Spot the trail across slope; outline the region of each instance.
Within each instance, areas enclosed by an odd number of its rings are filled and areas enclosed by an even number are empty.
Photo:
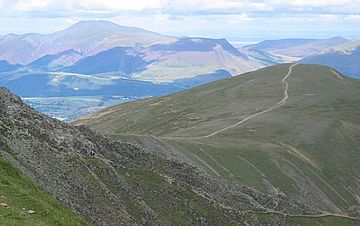
[[[337,78],[342,80],[345,78],[342,76],[336,71],[332,69],[330,71],[335,74]]]
[[[253,118],[271,111],[276,109],[284,105],[289,97],[288,92],[289,84],[286,80],[292,73],[293,68],[299,64],[292,64],[289,68],[288,72],[284,77],[281,82],[284,84],[284,98],[274,105],[262,111],[249,116],[234,124],[219,130],[207,135],[195,137],[164,137],[162,138],[173,139],[196,139],[209,138],[214,136],[220,133],[235,127]]]

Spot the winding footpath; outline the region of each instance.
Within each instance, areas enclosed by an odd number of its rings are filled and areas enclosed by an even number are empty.
[[[284,98],[274,105],[262,111],[249,116],[234,124],[219,130],[207,135],[195,137],[164,137],[162,138],[171,139],[185,140],[196,139],[209,138],[214,136],[225,131],[233,128],[251,119],[276,109],[284,105],[289,97],[288,92],[289,87],[289,83],[286,80],[292,73],[293,68],[299,64],[292,64],[289,68],[288,72],[282,80],[281,82],[284,84]]]

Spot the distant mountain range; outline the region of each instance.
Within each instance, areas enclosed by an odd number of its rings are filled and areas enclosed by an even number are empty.
[[[221,69],[233,75],[255,70],[262,67],[280,63],[297,61],[330,48],[349,42],[350,41],[339,36],[327,39],[291,39],[269,40],[237,49],[224,39],[192,38],[178,38],[164,35],[138,28],[121,26],[107,21],[82,21],[64,30],[47,35],[35,34],[29,34],[19,35],[11,34],[0,37],[0,60],[4,61],[1,65],[0,72],[12,72],[17,74],[53,72],[69,72],[78,74],[93,75],[108,73],[132,79],[154,82],[172,82],[202,75],[215,74]],[[201,83],[209,82],[205,80]]]
[[[313,55],[304,58],[299,62],[303,63],[320,64],[329,66],[333,67],[339,71],[349,76],[360,79],[360,39],[349,42],[347,42],[341,45],[334,47]]]
[[[269,66],[274,64],[286,62],[293,62],[297,61],[301,63],[317,64],[329,66],[334,68],[346,75],[360,79],[360,40],[350,40],[339,37],[334,37],[327,39],[285,39],[264,41],[257,44],[247,46],[239,50],[247,50],[248,55],[262,63]]]
[[[328,48],[348,42],[349,40],[345,39],[341,37],[334,37],[327,39],[300,39],[292,38],[294,39],[289,39],[269,40],[261,42],[257,44],[246,46],[245,48],[254,50],[258,50],[270,53],[276,55],[284,57],[291,57],[293,59],[300,59],[307,56],[311,55]]]
[[[102,96],[120,96],[133,99],[166,94],[227,77],[254,70],[267,65],[253,58],[246,53],[237,49],[224,39],[193,38],[185,37],[180,38],[163,35],[137,28],[121,26],[107,21],[83,21],[61,31],[46,35],[37,34],[11,35],[0,36],[0,86],[7,87],[20,96],[29,98],[34,97],[52,97],[95,96],[103,100]],[[63,114],[58,118],[64,118]]]
[[[27,73],[34,74],[47,72],[68,72],[87,75],[95,75],[105,73],[111,73],[115,76],[138,80],[156,82],[173,82],[182,79],[191,78],[206,74],[215,74],[220,70],[224,70],[233,75],[258,69],[266,65],[237,49],[224,39],[186,38],[171,37],[137,28],[121,26],[110,22],[102,21],[84,21],[76,24],[64,30],[47,35],[34,34],[16,35],[10,34],[0,38],[0,59],[9,65],[2,68],[2,72],[8,72],[18,78]]]
[[[340,37],[336,37],[328,39],[293,39],[271,40],[237,49],[224,39],[213,39],[197,37],[172,37],[138,28],[121,26],[107,21],[84,21],[73,25],[67,29],[46,35],[38,34],[8,35],[0,36],[0,86],[4,86],[22,97],[52,97],[91,96],[102,99],[102,96],[121,96],[125,98],[136,99],[151,96],[162,95],[247,72],[256,70],[263,67],[281,63],[298,61],[304,58],[303,62],[312,63],[322,63],[333,67],[346,74],[354,76],[358,75],[359,65],[356,57],[346,55],[347,66],[334,64],[342,61],[331,61],[336,55],[324,51],[339,45],[347,46],[350,41]],[[327,60],[317,60],[320,56],[311,56],[320,53],[324,53]],[[63,114],[58,116],[63,119]]]
[[[25,65],[34,61],[47,54],[55,54],[63,51],[72,49],[82,54],[82,57],[93,55],[104,50],[119,46],[147,46],[158,43],[171,42],[175,40],[175,38],[144,30],[139,28],[122,26],[106,21],[82,21],[64,30],[45,35],[39,34],[25,34],[21,35],[11,34],[0,37],[0,59],[4,59],[13,64],[16,63]]]

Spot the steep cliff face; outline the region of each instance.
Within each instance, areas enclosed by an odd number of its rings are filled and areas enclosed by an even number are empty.
[[[96,133],[84,126],[74,127],[40,114],[23,103],[20,98],[12,94],[4,88],[0,88],[0,154],[7,159],[46,191],[64,203],[91,223],[96,225],[183,224],[241,224],[245,222],[252,224],[271,222],[284,225],[296,219],[295,217],[284,218],[284,213],[301,215],[318,214],[319,212],[297,202],[288,200],[284,194],[268,195],[260,192],[250,187],[215,179],[210,179],[202,171],[181,161],[155,155],[133,144],[112,140]]]

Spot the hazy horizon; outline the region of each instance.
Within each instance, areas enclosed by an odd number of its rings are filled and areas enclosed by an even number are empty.
[[[335,1],[321,0],[302,0],[289,2],[280,0],[233,1],[229,0],[211,1],[199,0],[191,1],[183,0],[179,1],[153,0],[140,1],[136,0],[131,1],[69,0],[62,1],[56,0],[20,0],[14,1],[0,0],[0,35],[11,33],[19,34],[30,33],[38,33],[45,34],[55,32],[83,20],[105,20],[114,22],[120,25],[137,27],[172,36],[194,36],[214,38],[226,38],[231,42],[248,43],[257,42],[262,40],[286,38],[327,38],[338,36],[350,39],[359,38],[360,30],[360,1],[339,0]]]
[[[297,38],[302,39],[300,38],[307,39],[324,39],[336,37],[341,37],[346,38],[352,40],[350,39],[359,38],[357,37],[351,37],[338,35],[322,36],[276,36],[270,35],[266,37],[259,36],[255,36],[251,37],[252,36],[235,37],[231,37],[212,35],[214,36],[208,35],[185,35],[178,33],[180,34],[171,34],[159,32],[155,30],[152,30],[141,27],[136,26],[128,26],[130,27],[135,27],[145,29],[153,32],[157,32],[166,35],[180,37],[191,37],[214,38],[224,38],[234,45],[240,46],[244,46],[257,43],[263,41],[267,40],[288,39]],[[126,25],[120,24],[114,21],[108,20],[99,20],[95,19],[93,20],[81,20],[69,25],[54,31],[50,32],[36,32],[14,33],[8,33],[0,34],[1,35],[13,34],[20,35],[26,34],[33,33],[43,34],[44,35],[53,33],[66,29],[75,24],[84,21],[106,21],[111,22],[117,24],[121,26],[127,26],[129,25]]]

